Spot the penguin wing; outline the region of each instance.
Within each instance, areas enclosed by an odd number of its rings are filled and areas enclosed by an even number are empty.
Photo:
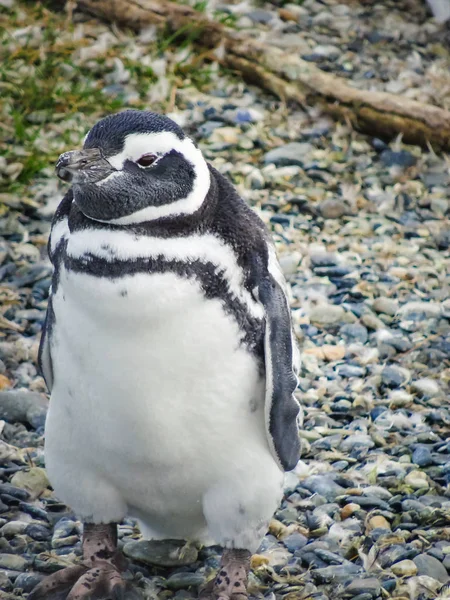
[[[49,392],[51,393],[53,382],[53,369],[50,348],[50,325],[52,317],[51,295],[48,302],[47,311],[42,331],[38,354],[38,363],[39,369],[44,379]]]
[[[299,367],[299,354],[293,333],[289,305],[285,289],[285,283],[273,249],[269,247],[269,267],[259,280],[258,289],[258,299],[264,308],[265,320],[264,352],[266,379],[265,412],[267,436],[272,453],[282,469],[286,471],[292,470],[298,462],[301,448],[298,429],[302,416],[301,408],[294,395],[297,384],[297,374]]]
[[[39,369],[44,379],[49,392],[52,392],[53,380],[53,368],[51,354],[51,337],[53,325],[55,319],[52,304],[52,296],[56,291],[59,279],[60,267],[61,258],[65,248],[65,242],[68,231],[68,218],[73,200],[73,193],[71,188],[63,198],[57,209],[53,218],[50,235],[48,243],[48,254],[54,269],[51,288],[49,292],[49,297],[46,315],[42,331],[38,355],[38,363]]]

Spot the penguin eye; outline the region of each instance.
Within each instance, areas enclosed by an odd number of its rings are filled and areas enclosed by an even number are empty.
[[[142,167],[148,167],[150,166],[154,163],[157,158],[157,156],[153,154],[148,154],[141,156],[139,160],[137,162],[138,165]]]

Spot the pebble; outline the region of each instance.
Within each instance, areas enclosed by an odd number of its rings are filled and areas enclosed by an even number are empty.
[[[19,471],[12,476],[11,483],[16,486],[25,489],[30,495],[30,499],[33,500],[40,496],[44,490],[48,488],[50,484],[48,478],[44,469],[37,467],[33,467],[28,470]]]
[[[167,580],[167,588],[174,590],[185,589],[191,587],[198,587],[204,584],[205,580],[204,576],[200,574],[187,572],[188,573],[181,572],[172,574]]]
[[[24,571],[27,567],[29,563],[26,559],[20,556],[13,554],[6,554],[0,553],[0,568],[12,570],[17,571]]]
[[[414,489],[424,489],[429,488],[429,484],[427,480],[426,474],[421,471],[414,470],[410,472],[406,475],[404,480],[406,485],[407,485]]]
[[[412,382],[411,386],[412,390],[419,394],[421,397],[432,398],[440,394],[440,389],[439,385],[435,380],[428,378],[422,378]]]
[[[306,159],[313,149],[312,145],[308,143],[303,143],[293,142],[271,150],[264,155],[264,162],[266,165],[272,163],[279,167],[293,165],[303,166]]]
[[[171,567],[189,565],[195,562],[198,556],[198,551],[194,546],[185,544],[177,540],[156,540],[144,541],[130,541],[125,544],[123,550],[124,554],[128,557],[148,565],[154,565],[166,567]]]
[[[391,566],[391,569],[394,574],[403,577],[408,577],[416,575],[418,570],[416,564],[411,560],[403,560],[396,563]]]
[[[347,213],[347,209],[345,205],[342,201],[334,199],[329,199],[322,202],[319,206],[321,216],[325,219],[339,219]]]
[[[398,310],[399,306],[398,301],[390,298],[384,297],[380,297],[375,299],[373,303],[373,308],[375,312],[384,314],[394,316]]]
[[[380,594],[381,588],[381,584],[379,580],[375,578],[370,578],[362,579],[356,578],[347,585],[345,589],[345,593],[349,595],[354,596],[361,594],[368,594],[372,597],[376,597]]]
[[[447,583],[449,581],[450,577],[444,565],[437,559],[427,554],[420,554],[414,558],[413,561],[417,568],[418,575],[424,575],[436,580],[443,584]]]
[[[309,315],[311,322],[320,325],[331,325],[337,323],[342,320],[345,311],[342,307],[334,305],[324,304],[319,304],[310,311]]]
[[[406,370],[399,367],[391,366],[386,367],[382,370],[381,377],[382,381],[385,386],[392,389],[404,386],[408,382],[409,378],[409,374]]]

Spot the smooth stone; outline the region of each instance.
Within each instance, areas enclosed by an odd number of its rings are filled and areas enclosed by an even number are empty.
[[[408,380],[408,378],[406,370],[401,368],[392,366],[388,366],[383,369],[381,375],[382,383],[387,387],[391,389],[400,387],[406,384]]]
[[[391,528],[389,521],[384,517],[381,515],[376,515],[370,519],[368,523],[368,529],[371,530],[379,528],[384,529],[390,530]]]
[[[25,534],[37,541],[45,541],[51,538],[51,534],[50,529],[40,524],[30,523],[25,530]]]
[[[269,12],[270,11],[260,10],[257,9],[245,14],[247,15],[246,16],[250,18],[253,22],[257,23],[266,24],[270,22],[274,17],[273,13]]]
[[[11,484],[28,491],[30,495],[30,499],[33,500],[41,495],[43,491],[49,487],[50,483],[44,469],[37,467],[33,467],[28,470],[17,471],[11,479]]]
[[[411,383],[412,390],[417,392],[422,397],[428,398],[432,398],[440,394],[440,388],[438,383],[434,379],[428,378],[423,378]]]
[[[414,558],[413,561],[417,568],[418,575],[425,575],[430,577],[444,584],[450,579],[446,569],[440,561],[433,557],[427,554],[420,554]]]
[[[375,312],[393,316],[396,314],[399,305],[397,300],[385,297],[380,297],[375,299],[373,303],[373,309]]]
[[[172,574],[167,580],[167,588],[175,590],[184,589],[191,586],[198,587],[202,585],[205,580],[204,576],[198,573],[186,572]]]
[[[344,488],[334,482],[331,477],[324,475],[313,475],[301,481],[300,485],[312,492],[323,496],[328,502],[333,502],[337,496],[344,493]]]
[[[429,484],[425,473],[416,470],[410,472],[406,475],[404,480],[405,484],[409,486],[414,489],[429,489]]]
[[[352,578],[352,575],[359,574],[362,568],[351,563],[347,563],[344,565],[334,565],[316,569],[311,571],[311,575],[313,578],[321,583],[331,583],[329,582],[343,583]]]
[[[123,548],[124,554],[128,557],[142,562],[149,565],[155,565],[168,567],[189,565],[195,562],[198,556],[198,552],[195,547],[184,543],[180,540],[152,540],[148,541],[144,540],[142,541],[132,541],[125,544]]]
[[[0,530],[0,534],[6,538],[13,537],[22,534],[27,529],[28,523],[21,521],[11,521],[2,526]]]
[[[411,153],[405,150],[395,151],[389,150],[391,149],[386,149],[381,153],[380,158],[384,165],[388,167],[394,166],[398,166],[406,168],[416,165],[417,160]]]
[[[366,579],[356,579],[351,582],[345,589],[345,593],[353,596],[365,593],[369,593],[371,596],[375,597],[379,595],[381,590],[381,584],[378,579],[374,578],[368,578]]]
[[[355,447],[360,446],[370,449],[376,446],[372,439],[368,435],[362,434],[353,434],[342,441],[338,448],[344,452],[351,452]]]
[[[364,377],[366,372],[364,368],[354,365],[347,364],[343,364],[338,367],[337,372],[340,377],[349,378],[359,378]]]
[[[7,391],[0,391],[0,414],[4,420],[11,423],[20,422],[26,422],[36,429],[44,426],[48,405],[48,401],[41,394],[23,389]]]
[[[277,166],[281,166],[296,165],[303,166],[305,160],[309,154],[313,151],[314,147],[312,144],[306,143],[292,142],[274,149],[265,154],[264,159],[264,163],[267,164],[273,163]]]
[[[341,306],[328,304],[318,304],[317,306],[313,307],[309,314],[310,320],[313,323],[325,325],[328,325],[340,322],[343,318],[345,313],[344,309]]]
[[[25,571],[28,566],[29,562],[24,558],[20,556],[13,554],[8,554],[0,553],[0,568],[4,569],[8,569],[18,571]]]
[[[12,590],[13,587],[6,571],[0,571],[0,590],[4,591],[5,592]]]
[[[417,301],[413,302],[408,302],[399,309],[399,313],[405,318],[409,320],[422,321],[420,320],[431,318],[436,318],[440,316],[442,312],[441,304],[434,302]]]
[[[329,45],[318,45],[313,48],[313,53],[318,57],[330,59],[334,59],[338,58],[341,54],[341,50],[337,46]]]
[[[431,452],[428,448],[423,446],[418,446],[414,451],[412,455],[412,462],[417,465],[423,467],[428,466],[433,464],[434,462]]]
[[[14,588],[19,588],[23,590],[23,591],[27,593],[31,592],[34,587],[43,580],[45,576],[41,574],[37,573],[21,573],[16,579],[14,583]]]
[[[408,577],[416,575],[418,570],[416,564],[411,560],[406,559],[396,563],[391,566],[391,571],[396,575],[403,577]]]
[[[304,547],[308,542],[308,538],[300,533],[296,532],[291,534],[282,540],[287,549],[292,553]]]
[[[347,208],[343,201],[336,199],[327,199],[320,203],[319,209],[321,216],[325,219],[338,219],[343,216],[347,213]]]
[[[348,341],[355,341],[364,344],[368,341],[368,332],[366,327],[362,325],[357,323],[351,324],[346,324],[341,327],[339,333],[341,335]]]

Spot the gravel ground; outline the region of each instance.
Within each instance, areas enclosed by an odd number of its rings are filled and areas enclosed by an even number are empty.
[[[52,214],[64,191],[52,172],[57,154],[80,145],[87,130],[100,116],[125,106],[149,107],[167,112],[191,133],[214,166],[229,176],[244,197],[271,227],[290,288],[295,329],[304,356],[298,394],[305,408],[302,460],[286,480],[286,496],[253,563],[250,592],[256,598],[292,600],[338,598],[369,600],[392,597],[419,600],[450,597],[450,299],[449,159],[396,140],[390,144],[358,134],[317,112],[288,107],[220,71],[215,64],[200,67],[190,46],[160,41],[150,29],[136,38],[76,15],[76,25],[68,26],[66,16],[10,0],[0,0],[0,114],[4,127],[0,139],[0,230],[6,233],[0,244],[0,581],[0,598],[22,599],[43,576],[75,561],[80,554],[80,524],[70,509],[54,497],[44,471],[43,430],[47,401],[44,382],[36,371],[36,356],[51,278],[45,247]],[[368,3],[306,0],[298,5],[215,4],[215,17],[297,52],[360,87],[389,90],[449,108],[450,60],[445,27],[434,23],[419,0]],[[120,542],[131,561],[131,571],[144,599],[195,599],[198,586],[212,575],[218,564],[218,548],[174,547],[174,542],[144,543],[131,520],[120,526]]]

